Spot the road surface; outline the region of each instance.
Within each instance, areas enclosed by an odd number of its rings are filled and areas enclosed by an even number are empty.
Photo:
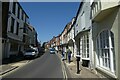
[[[56,54],[51,54],[47,51],[44,55],[40,57],[30,61],[31,62],[26,65],[22,67],[21,67],[18,69],[11,72],[2,78],[64,78],[65,76],[64,70],[65,71],[61,62],[61,60],[58,56],[56,52]]]

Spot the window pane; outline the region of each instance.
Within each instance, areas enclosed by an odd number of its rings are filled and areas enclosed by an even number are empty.
[[[102,56],[101,54],[102,58],[104,57],[103,52],[104,52],[102,48],[101,52]]]
[[[104,50],[105,58],[107,58],[107,50]]]
[[[99,50],[99,38],[97,38],[97,47]]]
[[[100,49],[98,49],[98,54],[97,55],[99,62],[100,65]]]
[[[87,58],[89,58],[89,49],[87,49]]]
[[[106,40],[106,45],[109,49],[109,36]]]
[[[108,49],[108,66],[110,69],[110,53]]]
[[[16,6],[16,2],[13,2],[13,11],[12,9],[13,14],[15,14]]]
[[[103,48],[101,54],[103,55],[101,56],[103,63],[102,61],[104,67],[105,65],[105,56]]]
[[[17,35],[18,35],[19,29],[19,23],[17,22],[16,34]]]
[[[105,62],[104,66],[107,67],[108,67],[107,63],[108,64],[107,62],[107,58],[105,58]]]
[[[114,35],[111,31],[110,34],[112,43],[112,47],[114,47]]]
[[[14,31],[14,26],[15,20],[12,16],[11,19],[11,33],[15,32]]]
[[[87,55],[87,58],[89,58],[89,52]]]
[[[115,57],[115,53],[114,49],[115,48],[111,49],[113,54],[113,60],[114,66],[114,70],[116,70],[116,67],[115,60],[116,62]]]
[[[103,42],[102,33],[100,33],[100,43],[102,43],[100,45],[101,49],[103,45],[102,44],[103,44],[102,40]]]
[[[17,17],[20,18],[20,7],[18,5],[18,12]]]

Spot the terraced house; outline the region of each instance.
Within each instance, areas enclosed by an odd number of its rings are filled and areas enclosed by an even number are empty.
[[[92,31],[93,47],[93,51],[94,57],[92,61],[94,61],[94,67],[97,71],[98,72],[104,74],[104,76],[113,77],[111,78],[116,78],[120,79],[120,52],[119,54],[120,50],[120,22],[119,24],[120,20],[120,1],[118,0],[111,0],[107,2],[103,0],[99,0],[95,2],[94,0],[92,1],[91,2],[91,10],[92,16],[91,14],[92,22]]]
[[[2,31],[3,35],[3,46],[2,44],[3,48],[2,52],[3,54],[3,58],[9,58],[10,55],[16,55],[20,52],[18,51],[23,51],[24,48],[23,43],[23,35],[20,35],[24,33],[23,32],[24,24],[28,24],[29,23],[28,21],[29,17],[28,16],[25,12],[21,6],[18,2],[3,2],[2,8],[3,12],[3,18],[2,16],[3,24],[3,28],[2,26],[3,30],[2,29],[3,33]]]
[[[81,65],[88,67],[92,66],[91,65],[91,60],[92,52],[91,41],[92,43],[91,38],[91,34],[92,36],[91,31],[91,27],[90,12],[91,8],[90,7],[90,2],[84,1],[85,2],[81,2],[81,3],[78,10],[76,17],[75,24],[74,23],[75,33],[75,39],[74,37],[77,49],[77,55],[80,55],[81,56],[81,60],[83,64]]]
[[[60,36],[59,34],[56,38],[56,50],[58,51],[60,48],[59,44],[60,46]]]
[[[60,37],[61,41],[60,43],[62,44],[60,44],[61,48],[62,50],[63,48],[66,53],[67,40],[67,34],[66,36],[67,32],[67,24],[61,34],[61,39]]]
[[[74,25],[73,25],[75,20],[75,16],[71,21],[70,27],[68,31],[67,32],[67,37],[68,47],[72,52],[71,56],[74,57],[76,57],[76,49],[74,37]]]
[[[30,25],[29,20],[29,18],[25,11],[23,9],[19,2],[2,2],[2,58],[8,58],[12,55],[18,55],[22,52],[23,52],[28,48],[32,47],[36,47],[37,45],[37,33],[34,27]]]

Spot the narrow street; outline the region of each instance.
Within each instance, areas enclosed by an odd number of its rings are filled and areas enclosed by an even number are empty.
[[[0,18],[1,16],[0,25],[1,34],[0,40],[0,44],[1,42],[0,49],[1,53],[0,61],[2,61],[0,65],[0,78],[16,80],[21,79],[25,79],[55,78],[66,79],[64,80],[71,79],[77,78],[81,80],[84,79],[99,79],[105,78],[105,80],[120,80],[120,22],[120,0],[77,0],[79,1],[74,0],[52,1],[53,0],[47,1],[35,0],[29,1],[31,0],[2,0],[0,3]]]
[[[62,67],[60,59],[56,54],[51,54],[48,52],[47,51],[44,55],[34,60],[30,61],[30,63],[18,69],[11,72],[2,78],[64,78]]]

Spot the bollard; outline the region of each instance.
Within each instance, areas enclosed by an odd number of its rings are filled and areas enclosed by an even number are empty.
[[[76,56],[77,60],[76,59],[77,63],[77,74],[81,73],[80,72],[79,66],[80,56]]]

